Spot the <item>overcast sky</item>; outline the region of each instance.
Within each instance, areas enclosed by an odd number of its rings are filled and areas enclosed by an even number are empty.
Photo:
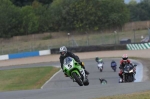
[[[126,2],[124,3],[129,3],[131,1],[129,0],[123,0]],[[140,2],[140,0],[135,0],[138,2]]]

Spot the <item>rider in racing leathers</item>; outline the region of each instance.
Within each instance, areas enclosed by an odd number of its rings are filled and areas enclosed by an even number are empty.
[[[95,60],[98,64],[100,63],[104,64],[103,60],[101,59],[103,58],[96,57]]]
[[[111,67],[114,71],[116,71],[116,68],[113,67],[117,67],[117,63],[113,60],[111,61]],[[114,69],[115,69],[115,70]]]
[[[70,57],[74,58],[76,62],[77,61],[85,71],[85,73],[88,75],[90,73],[86,70],[85,70],[85,66],[84,66],[83,62],[80,61],[79,57],[73,54],[72,52],[66,50],[68,49],[64,46],[63,46],[59,48],[61,49],[59,50],[60,54],[60,59],[59,57],[60,61],[62,70],[63,70],[63,63],[65,58],[69,56]],[[68,77],[65,73],[63,74],[67,77]]]
[[[125,64],[131,64],[132,67],[133,65],[128,58],[127,54],[123,54],[122,59],[120,62],[120,67],[119,68],[120,70],[119,75],[121,79],[123,79],[123,75],[122,75]],[[136,73],[135,68],[134,70],[134,76]],[[135,79],[135,78],[134,77],[134,79]]]
[[[95,60],[97,63],[98,64],[102,64],[102,69],[103,67],[103,65],[104,63],[102,58],[96,57]],[[99,69],[100,69],[99,65],[98,68]]]
[[[111,67],[117,66],[117,64],[113,59],[111,62]]]

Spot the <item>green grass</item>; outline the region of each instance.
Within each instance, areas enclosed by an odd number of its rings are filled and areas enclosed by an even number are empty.
[[[37,89],[39,89],[52,75],[60,69],[53,67],[37,67],[35,68],[27,68],[19,69],[5,70],[1,70],[0,73],[0,91],[4,91],[19,90]]]
[[[47,40],[52,38],[52,36],[50,35],[43,37],[42,40]]]
[[[150,91],[143,91],[145,92],[141,92],[130,94],[118,95],[105,97],[99,98],[95,98],[98,99],[150,99]]]

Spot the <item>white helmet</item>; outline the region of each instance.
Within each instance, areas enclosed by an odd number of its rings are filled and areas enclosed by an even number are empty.
[[[67,48],[65,46],[61,46],[63,47],[60,47],[59,51],[62,56],[65,56],[67,52]]]
[[[125,62],[128,58],[128,55],[127,54],[123,54],[122,58]]]

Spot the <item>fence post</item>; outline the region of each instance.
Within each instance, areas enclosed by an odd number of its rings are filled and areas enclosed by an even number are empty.
[[[89,36],[87,32],[86,31],[87,39],[87,46],[89,46]]]
[[[150,37],[150,29],[148,27],[148,37]]]
[[[1,54],[3,54],[3,48],[1,48]]]
[[[115,44],[119,44],[119,33],[116,31],[114,31],[115,39]]]
[[[115,31],[114,30],[114,35],[115,43],[116,45],[116,36],[117,32]]]
[[[70,38],[70,33],[67,33],[68,37],[68,45],[70,48],[70,41],[69,36]]]
[[[134,33],[134,44],[135,42],[135,29],[133,29]]]

